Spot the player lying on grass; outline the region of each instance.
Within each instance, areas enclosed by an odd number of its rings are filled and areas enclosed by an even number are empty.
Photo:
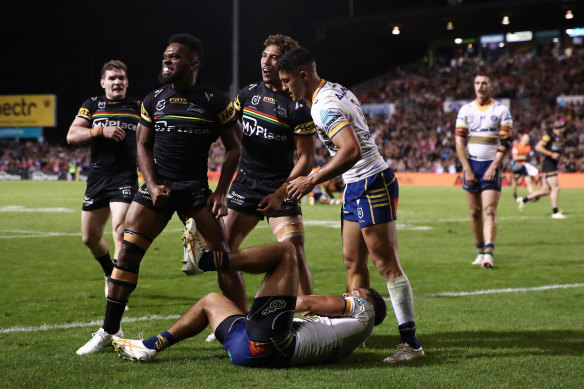
[[[298,267],[293,244],[283,242],[248,248],[239,252],[209,251],[197,239],[194,221],[189,219],[185,233],[185,246],[188,253],[185,260],[185,271],[195,275],[207,271],[221,271],[229,267],[249,273],[266,273],[266,277],[259,289],[247,315],[230,300],[218,293],[210,293],[202,298],[167,330],[146,340],[113,339],[113,345],[121,357],[131,360],[150,361],[161,351],[177,342],[198,335],[208,324],[229,355],[232,364],[253,367],[281,367],[322,363],[337,360],[347,355],[364,342],[372,332],[373,326],[381,323],[386,315],[386,305],[380,294],[372,289],[357,289],[340,297],[323,295],[297,296],[299,279]],[[293,318],[295,312],[312,312],[300,318]]]

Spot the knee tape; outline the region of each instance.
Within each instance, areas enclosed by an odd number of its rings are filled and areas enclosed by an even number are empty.
[[[132,290],[136,288],[138,277],[138,271],[131,271],[127,269],[123,269],[114,264],[114,268],[110,277],[109,282],[128,288]]]
[[[144,254],[149,247],[152,242],[152,240],[140,234],[130,230],[124,230],[123,244],[134,248]]]
[[[277,239],[278,243],[284,241],[296,236],[304,236],[303,224],[300,218],[288,218],[282,221],[275,225],[273,229],[273,233]]]

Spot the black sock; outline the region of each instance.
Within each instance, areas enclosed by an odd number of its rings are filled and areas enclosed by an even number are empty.
[[[99,257],[94,258],[99,262],[103,270],[105,275],[109,277],[111,274],[113,270],[113,266],[114,264],[110,256],[109,252],[103,256],[98,258]]]
[[[229,266],[229,253],[224,251],[218,250],[212,250],[204,253],[201,257],[199,263],[199,267],[204,271],[219,271],[227,269]]]
[[[558,208],[556,207],[557,208],[553,208],[553,212],[554,214],[559,212]]]
[[[127,302],[108,298],[106,304],[106,308],[104,322],[102,327],[107,333],[112,334],[116,334],[119,330],[121,321]]]
[[[401,343],[406,343],[410,345],[413,349],[420,349],[421,345],[415,334],[416,332],[415,322],[407,322],[398,326],[399,331],[401,340],[400,339]]]

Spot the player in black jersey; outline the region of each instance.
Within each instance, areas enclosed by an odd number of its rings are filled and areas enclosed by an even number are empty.
[[[140,262],[151,243],[163,230],[175,211],[183,221],[192,217],[197,223],[199,237],[209,249],[228,250],[224,227],[221,217],[227,214],[226,193],[237,166],[241,151],[240,140],[241,128],[236,118],[232,102],[215,88],[202,84],[197,78],[202,58],[202,44],[199,39],[187,34],[178,34],[170,37],[168,45],[163,53],[161,79],[165,85],[146,96],[142,105],[141,116],[137,131],[137,145],[138,161],[146,183],[139,190],[129,209],[125,225],[123,245],[110,280],[103,327],[93,335],[92,339],[77,351],[79,355],[95,353],[110,345],[112,336],[120,333],[120,322],[130,294],[136,287]],[[234,270],[218,272],[219,284],[224,294],[239,306],[247,305],[243,278]],[[207,175],[207,160],[211,144],[220,137],[226,150],[219,181],[214,193],[209,189]]]
[[[525,203],[532,201],[536,201],[541,197],[549,195],[552,207],[552,213],[551,217],[554,219],[565,219],[566,217],[558,207],[559,190],[560,190],[558,175],[558,165],[564,145],[564,140],[563,136],[566,126],[564,121],[558,120],[553,123],[551,130],[547,131],[536,145],[535,150],[544,156],[541,170],[542,178],[542,188],[532,193],[525,197],[517,199],[519,210],[523,211]]]
[[[67,134],[67,143],[75,145],[91,142],[90,170],[82,210],[82,240],[102,267],[107,280],[112,272],[114,264],[110,255],[108,246],[103,237],[105,225],[110,215],[112,216],[112,234],[115,247],[114,258],[118,257],[123,238],[123,224],[128,209],[138,187],[136,165],[136,130],[139,118],[140,101],[126,96],[128,82],[126,65],[118,60],[111,60],[103,65],[101,72],[101,85],[105,92],[104,96],[90,97],[83,103]]]
[[[230,251],[238,250],[243,240],[258,223],[266,217],[269,225],[278,241],[289,241],[295,246],[300,278],[299,287],[299,295],[312,294],[312,278],[306,262],[304,247],[304,232],[300,206],[296,200],[287,197],[286,193],[287,183],[296,177],[310,173],[314,160],[315,138],[315,127],[306,104],[293,102],[288,93],[282,91],[282,85],[275,67],[278,58],[289,50],[298,46],[298,42],[287,36],[278,34],[267,36],[260,61],[262,76],[261,82],[244,87],[235,100],[235,108],[243,125],[242,153],[237,176],[231,187],[228,197],[229,212],[225,220]],[[297,162],[293,163],[296,151]]]

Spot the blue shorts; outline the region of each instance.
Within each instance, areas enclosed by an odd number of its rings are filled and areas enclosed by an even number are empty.
[[[383,171],[356,182],[347,184],[345,189],[344,200],[341,219],[354,222],[359,222],[361,228],[386,222],[395,221],[397,217],[397,210],[399,194],[399,185],[392,169],[388,168]]]
[[[233,365],[252,367],[266,367],[275,368],[288,366],[294,352],[296,341],[296,334],[292,331],[288,331],[277,337],[263,340],[255,341],[250,338],[246,330],[248,320],[246,319],[241,321],[233,327],[225,337],[223,343],[223,347],[227,352]]]
[[[502,182],[502,178],[500,173],[500,169],[497,169],[494,179],[491,181],[487,181],[483,180],[484,175],[490,165],[491,165],[492,161],[479,161],[469,160],[470,165],[473,172],[478,181],[479,182],[471,187],[467,185],[466,180],[463,173],[463,189],[471,193],[479,193],[486,190],[490,190],[501,191]]]

